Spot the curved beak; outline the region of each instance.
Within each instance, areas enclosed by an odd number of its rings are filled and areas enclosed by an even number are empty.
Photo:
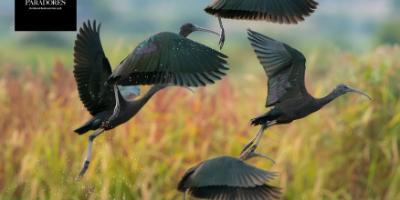
[[[349,89],[348,93],[349,92],[351,92],[356,93],[362,95],[366,97],[370,100],[372,100],[372,99],[369,95],[362,91],[354,88],[348,87]]]
[[[218,36],[220,36],[220,34],[212,30],[205,28],[195,25],[194,31],[201,31],[210,33],[214,34]]]

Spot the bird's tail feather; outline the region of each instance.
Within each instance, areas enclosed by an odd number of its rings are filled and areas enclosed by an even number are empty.
[[[251,125],[255,126],[260,125],[266,125],[270,122],[274,121],[275,120],[281,116],[281,112],[275,109],[271,110],[271,111],[259,116],[255,118],[251,119]]]
[[[80,127],[74,130],[74,132],[80,135],[82,135],[91,130],[95,130],[99,128],[100,128],[102,121],[101,119],[95,117],[95,118],[90,119],[90,120]]]
[[[87,124],[84,125],[74,130],[74,132],[80,135],[82,135],[91,130],[91,125]]]
[[[253,118],[251,121],[251,125],[255,126],[265,124],[267,124],[270,120],[268,116],[258,116],[260,117]]]

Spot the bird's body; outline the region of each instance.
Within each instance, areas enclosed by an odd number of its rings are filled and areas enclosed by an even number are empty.
[[[194,41],[190,40],[179,34],[168,32],[163,32],[157,34],[142,42],[125,58],[111,75],[108,80],[109,84],[117,83],[121,85],[150,84],[154,82],[161,83],[172,83],[176,85],[194,87],[203,86],[214,83],[214,81],[225,75],[224,70],[228,70],[224,65],[226,56],[214,50]],[[158,73],[159,68],[164,70]],[[181,33],[185,35],[187,33]]]
[[[350,92],[358,93],[368,97],[365,93],[342,84],[338,85],[332,92],[322,98],[315,98],[309,94],[306,88],[304,79],[306,66],[306,59],[302,53],[288,45],[272,39],[259,33],[249,30],[248,33],[251,44],[255,51],[259,60],[265,71],[268,78],[268,95],[266,105],[267,108],[271,108],[268,112],[251,120],[252,125],[261,125],[263,130],[273,125],[280,124],[285,124],[305,117],[317,111],[338,97]],[[258,135],[243,149],[246,150],[256,141],[253,152],[259,142],[262,132],[261,130]]]
[[[121,105],[124,109],[121,109],[119,114],[113,120],[109,120],[113,114],[115,110],[109,109],[100,112],[96,114],[87,122],[82,126],[75,130],[78,134],[83,134],[91,130],[95,130],[100,128],[104,128],[104,130],[109,130],[114,128],[130,120],[134,116],[136,115],[152,96],[165,87],[166,86],[160,85],[154,85],[147,94],[138,100],[134,101],[128,101],[124,99],[120,94],[119,97],[119,101]],[[105,122],[108,122],[108,126],[102,127]]]
[[[309,95],[303,97],[293,98],[286,100],[274,106],[271,110],[264,114],[252,120],[252,124],[255,125],[268,124],[268,122],[274,121],[278,124],[292,123],[291,122],[305,117],[319,110],[332,101],[336,98],[342,95],[337,89],[335,89],[325,97],[317,99]]]
[[[264,116],[260,118],[260,121],[253,121],[253,125],[264,124],[273,121],[275,121],[280,124],[289,123],[297,119],[303,118],[312,112],[314,112],[320,109],[321,107],[316,104],[312,97],[306,97],[308,98],[291,99],[280,104],[271,109],[271,110],[263,115]],[[264,120],[261,119],[266,119]]]
[[[216,33],[189,23],[182,26],[180,34],[167,32],[158,33],[138,45],[117,67],[113,73],[110,64],[103,50],[100,39],[100,25],[96,26],[96,20],[92,23],[89,21],[80,28],[74,47],[74,73],[80,98],[86,108],[92,116],[90,120],[74,131],[81,135],[91,130],[97,130],[89,138],[88,152],[80,175],[82,176],[88,167],[91,154],[91,146],[94,139],[103,132],[126,122],[137,114],[153,95],[168,86],[199,87],[214,83],[226,75],[227,56],[206,46],[186,38],[191,33],[195,31],[204,31]],[[119,92],[118,85],[153,85],[143,97],[132,101],[126,101]]]
[[[252,199],[259,200],[277,199],[280,194],[279,188],[267,184],[267,182],[274,178],[275,174],[252,166],[237,158],[226,156],[221,156],[204,161],[186,171],[185,175],[183,176],[178,185],[178,190],[184,193],[188,192],[192,197],[200,198],[226,200],[237,199]]]

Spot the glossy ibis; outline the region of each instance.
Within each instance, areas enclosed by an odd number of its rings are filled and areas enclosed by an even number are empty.
[[[304,17],[309,16],[317,7],[318,3],[313,0],[215,0],[212,4],[205,8],[206,12],[217,17],[222,31],[221,35],[220,46],[221,49],[223,45],[225,40],[225,33],[221,18],[234,19],[257,20],[263,20],[275,23],[280,23],[295,24],[299,22],[304,20]]]
[[[212,31],[189,24],[182,25],[180,34],[165,32],[154,35],[140,44],[137,48],[122,61],[113,73],[109,62],[103,51],[99,35],[100,25],[96,26],[96,20],[92,24],[89,20],[79,29],[74,49],[74,73],[80,98],[86,108],[93,117],[89,121],[74,131],[80,135],[92,130],[96,131],[89,136],[87,155],[79,176],[83,176],[90,164],[92,144],[94,139],[105,131],[116,127],[134,117],[153,95],[165,87],[172,85],[187,87],[204,86],[215,82],[225,75],[227,68],[226,56],[221,53],[206,46],[186,38],[191,33],[195,31]],[[118,89],[118,85],[153,85],[143,97],[133,101],[127,101],[121,95]]]
[[[184,200],[186,193],[193,197],[204,199],[213,199],[224,200],[241,199],[245,200],[250,199],[259,200],[278,199],[280,195],[280,189],[276,187],[268,185],[267,182],[273,179],[277,174],[270,172],[251,166],[242,160],[233,157],[223,156],[204,161],[186,171],[186,172],[178,184],[178,190],[184,193]]]
[[[323,98],[315,98],[308,93],[305,86],[304,80],[306,64],[306,59],[302,53],[286,44],[277,41],[254,31],[248,30],[248,37],[255,52],[268,77],[268,95],[266,107],[272,107],[268,112],[251,120],[251,125],[261,125],[261,128],[256,137],[249,142],[242,151],[250,153],[255,150],[265,129],[273,125],[290,123],[295,120],[303,118],[317,111],[338,97],[350,92],[361,94],[371,99],[368,95],[361,91],[342,84],[338,85],[333,91]],[[249,147],[251,151],[246,151]]]

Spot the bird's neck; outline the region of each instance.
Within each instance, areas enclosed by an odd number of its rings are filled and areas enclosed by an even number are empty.
[[[335,90],[334,90],[329,93],[329,94],[322,98],[318,99],[318,101],[317,101],[320,107],[322,107],[329,103],[338,97],[342,95],[341,93],[340,93]]]
[[[191,33],[191,32],[184,30],[182,30],[179,32],[179,36],[180,35],[183,37],[188,37]]]
[[[162,89],[166,87],[162,85],[154,85],[154,86],[150,88],[148,92],[141,98],[137,100],[129,102],[129,106],[132,110],[137,112],[137,111],[147,103],[153,95]]]

